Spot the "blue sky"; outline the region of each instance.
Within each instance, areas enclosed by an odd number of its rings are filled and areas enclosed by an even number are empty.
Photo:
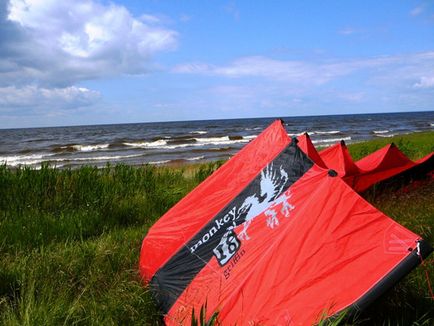
[[[19,0],[0,1],[0,128],[227,118],[310,115],[434,110],[434,1],[171,1]]]

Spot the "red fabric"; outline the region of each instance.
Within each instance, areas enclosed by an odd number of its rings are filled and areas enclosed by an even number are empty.
[[[357,161],[356,164],[359,168],[364,171],[381,170],[386,170],[392,168],[404,166],[408,164],[413,164],[413,162],[408,158],[393,144],[389,144],[384,147]]]
[[[410,254],[408,248],[415,249],[418,236],[387,217],[361,198],[338,177],[330,177],[326,171],[314,166],[285,193],[293,207],[286,218],[280,206],[275,207],[278,222],[272,229],[267,222],[268,217],[263,213],[255,218],[249,228],[250,239],[242,241],[238,256],[233,257],[229,263],[221,268],[214,257],[186,289],[164,319],[168,325],[189,325],[193,306],[197,313],[206,301],[208,318],[214,312],[219,312],[219,320],[224,325],[310,325],[347,307],[361,297]],[[240,225],[235,230],[238,235],[244,226]]]
[[[393,144],[388,145],[354,163],[344,142],[340,142],[319,152],[320,157],[327,167],[336,171],[340,177],[357,192],[363,192],[373,185],[387,179],[418,166],[426,166],[427,170],[434,170],[434,152],[414,162],[407,157]],[[313,147],[305,144],[308,140],[302,137],[301,142],[305,152],[316,164],[319,161]]]
[[[313,144],[308,133],[304,133],[304,134],[298,137],[297,139],[299,148],[317,165],[323,168],[327,168],[326,164],[324,163]]]
[[[145,281],[149,281],[155,273],[182,245],[196,234],[203,226],[235,197],[266,165],[291,142],[280,120],[277,120],[227,162],[160,218],[149,231],[142,244],[139,266],[141,274]]]
[[[344,177],[356,175],[360,173],[360,171],[353,161],[346,146],[344,140],[338,143],[323,150],[319,152],[321,158],[328,168],[332,169],[336,171],[340,177]]]
[[[232,231],[238,236],[240,243],[235,255],[221,267],[214,255],[194,276],[177,298],[165,317],[167,325],[189,325],[193,308],[197,313],[207,302],[207,318],[219,311],[219,320],[224,325],[250,325],[255,324],[278,325],[310,325],[350,306],[367,293],[406,258],[416,247],[416,242],[420,237],[392,220],[370,205],[345,183],[346,179],[367,173],[354,164],[343,142],[323,151],[317,157],[310,139],[301,137],[301,147],[312,159],[337,171],[340,177],[332,177],[327,170],[315,165],[309,169],[283,194],[261,213],[249,219],[248,238],[240,236],[246,228],[246,223],[234,227]],[[143,242],[140,259],[140,272],[145,281],[149,281],[153,275],[254,179],[257,174],[289,144],[290,140],[280,122],[276,121],[260,135],[164,215],[150,230]],[[360,165],[371,171],[391,171],[394,162],[393,155],[401,156],[393,149],[389,158],[389,149],[372,156]],[[430,162],[432,156],[424,158],[423,162]]]
[[[369,155],[356,162],[357,167],[359,168],[361,172],[358,176],[351,178],[353,188],[358,192],[363,192],[376,183],[387,179],[409,170],[415,167],[431,164],[431,170],[434,169],[432,159],[434,153],[432,153],[419,160],[414,162],[407,157],[393,144],[390,144]],[[349,178],[345,181],[349,182]]]
[[[427,162],[433,159],[434,157],[434,152],[431,153],[416,161],[414,162],[417,164],[422,164]]]

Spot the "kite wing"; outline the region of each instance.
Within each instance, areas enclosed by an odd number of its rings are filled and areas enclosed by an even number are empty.
[[[143,241],[140,260],[140,271],[155,297],[168,325],[189,324],[193,311],[200,311],[202,306],[207,305],[207,318],[216,311],[221,324],[310,325],[346,309],[359,309],[364,307],[404,276],[432,251],[431,247],[417,235],[387,217],[364,200],[333,171],[318,166],[299,148],[296,141],[290,142],[279,121],[275,123],[177,204],[153,226]]]

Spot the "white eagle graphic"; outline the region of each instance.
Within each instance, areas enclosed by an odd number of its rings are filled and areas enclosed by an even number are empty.
[[[288,217],[290,211],[294,209],[294,206],[288,203],[288,199],[292,196],[289,194],[285,194],[281,195],[289,177],[286,171],[280,166],[278,172],[271,163],[261,172],[260,189],[260,194],[254,194],[246,198],[245,200],[238,210],[239,216],[246,214],[242,230],[239,235],[240,239],[250,240],[250,239],[247,233],[248,228],[255,217],[265,211],[265,215],[267,216],[267,226],[274,229],[274,226],[279,225],[279,223],[275,209],[277,205],[282,204],[281,213]]]

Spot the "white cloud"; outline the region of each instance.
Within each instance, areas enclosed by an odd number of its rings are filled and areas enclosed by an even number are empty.
[[[171,72],[181,74],[201,75],[206,77],[211,86],[205,89],[191,91],[190,96],[197,98],[206,99],[206,103],[184,103],[185,107],[198,110],[203,107],[215,112],[223,112],[233,117],[254,116],[280,116],[318,114],[318,112],[333,114],[353,112],[397,111],[430,109],[434,100],[434,93],[428,87],[432,82],[427,77],[427,72],[434,71],[434,51],[396,55],[348,59],[279,60],[263,56],[243,57],[221,65],[205,63],[188,63],[174,67]],[[382,100],[387,96],[390,100]]]
[[[295,81],[308,78],[314,78],[316,68],[311,64],[306,62],[296,61],[281,61],[259,56],[253,56],[251,57],[244,57],[224,66],[218,66],[201,63],[189,63],[176,66],[172,71],[176,73],[199,74],[221,76],[230,78],[257,77],[286,81]],[[318,82],[322,82],[322,80],[318,80]]]
[[[214,69],[215,69],[215,66],[210,65],[202,63],[185,63],[187,64],[183,64],[175,66],[172,70],[172,72],[182,74],[212,74]]]
[[[0,87],[0,109],[6,109],[12,111],[18,109],[43,110],[45,111],[62,110],[87,106],[94,104],[99,100],[100,96],[99,92],[80,87],[71,86],[64,88],[43,88],[32,85],[17,88],[16,86]]]
[[[339,76],[345,75],[363,66],[373,66],[381,63],[379,62],[386,59],[366,60],[355,62],[351,61],[345,62],[339,62],[317,63],[305,61],[277,60],[259,56],[244,57],[224,66],[217,66],[200,63],[190,63],[176,66],[172,71],[176,73],[201,74],[221,76],[231,78],[254,77],[260,77],[280,81],[296,83],[323,84]]]
[[[380,80],[388,79],[394,83],[401,82],[413,85],[415,80],[419,80],[428,71],[434,70],[434,52],[426,52],[403,55],[387,56],[381,56],[363,59],[343,60],[330,60],[318,62],[310,61],[279,60],[258,56],[240,58],[226,65],[217,66],[204,63],[189,63],[176,66],[172,71],[176,73],[191,74],[198,74],[223,77],[235,79],[256,77],[301,87],[308,86],[320,86],[341,78],[359,73],[369,74],[369,78]]]
[[[426,76],[422,77],[421,77],[419,82],[418,82],[413,85],[415,89],[416,88],[434,88],[434,76],[428,77],[424,77]]]
[[[11,0],[7,6],[7,17],[0,17],[3,21],[1,25],[6,27],[0,34],[6,35],[0,50],[1,63],[9,68],[5,71],[0,68],[0,85],[35,83],[47,86],[65,87],[86,79],[94,79],[123,74],[142,74],[152,69],[151,58],[157,52],[173,49],[176,45],[177,33],[161,25],[159,18],[147,14],[135,18],[125,7],[113,4],[106,5],[90,0],[67,0],[63,1],[51,0]]]

